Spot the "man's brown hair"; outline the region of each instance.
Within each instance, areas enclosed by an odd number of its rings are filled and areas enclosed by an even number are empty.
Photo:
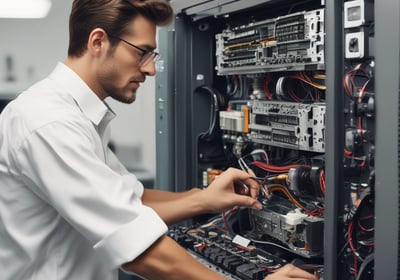
[[[74,0],[69,22],[69,31],[70,35],[69,41],[68,56],[72,56],[79,57],[83,55],[86,50],[88,37],[92,30],[96,28],[100,28],[104,29],[106,33],[112,35],[114,39],[124,34],[129,34],[129,30],[127,30],[127,26],[135,17],[139,15],[143,16],[158,26],[164,26],[168,24],[172,21],[173,13],[172,7],[164,0]],[[111,44],[116,44],[116,41],[110,38]]]

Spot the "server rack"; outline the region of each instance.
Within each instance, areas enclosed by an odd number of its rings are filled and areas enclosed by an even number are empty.
[[[213,25],[197,24],[201,19],[220,16],[257,7],[269,8],[268,6],[292,1],[199,1],[171,1],[178,14],[172,26],[160,31],[160,50],[165,55],[162,62],[164,70],[157,74],[157,171],[156,185],[168,190],[181,191],[199,184],[198,164],[199,150],[194,136],[208,124],[208,119],[199,117],[201,110],[209,110],[206,100],[197,97],[194,93],[199,86],[213,83],[214,75],[213,48],[214,36]],[[373,45],[376,65],[375,84],[375,119],[376,123],[375,138],[375,188],[374,279],[398,279],[399,201],[398,151],[399,111],[398,91],[399,87],[399,4],[393,0],[382,0],[374,7],[375,39]],[[321,5],[325,6],[326,42],[325,48],[326,66],[326,142],[325,155],[326,181],[327,186],[324,219],[324,279],[343,279],[342,264],[338,263],[337,255],[344,241],[339,226],[339,210],[343,201],[341,189],[333,186],[344,186],[343,158],[339,151],[344,151],[344,128],[343,79],[345,54],[344,53],[343,1],[322,1]],[[387,27],[386,18],[391,18],[391,27]]]

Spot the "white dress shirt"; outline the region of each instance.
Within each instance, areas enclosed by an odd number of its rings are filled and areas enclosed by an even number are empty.
[[[138,256],[167,231],[167,226],[152,209],[143,205],[141,201],[143,186],[134,175],[128,172],[107,146],[109,138],[109,122],[115,115],[75,73],[63,63],[58,63],[57,67],[48,77],[34,85],[12,101],[0,115],[0,280],[109,280],[118,278],[118,269],[121,265],[134,259]]]

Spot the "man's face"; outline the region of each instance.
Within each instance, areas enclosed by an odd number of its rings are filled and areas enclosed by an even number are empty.
[[[123,35],[119,38],[127,42],[122,41],[118,44],[113,51],[108,53],[106,58],[102,61],[97,69],[96,78],[99,85],[107,96],[124,103],[131,103],[135,101],[136,97],[136,92],[142,82],[144,82],[147,75],[151,76],[155,76],[155,68],[154,61],[150,60],[143,64],[141,63],[141,59],[143,52],[139,49],[128,44],[130,43],[142,49],[149,50],[154,50],[156,47],[155,35],[156,37],[156,26],[146,19],[142,17],[138,17],[131,23],[130,30],[132,31],[130,35]]]

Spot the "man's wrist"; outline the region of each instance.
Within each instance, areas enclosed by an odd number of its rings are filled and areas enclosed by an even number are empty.
[[[189,195],[192,201],[193,209],[196,213],[196,215],[207,213],[209,213],[208,201],[209,199],[207,194],[206,189],[198,188],[199,187],[194,187],[189,191]]]
[[[192,193],[197,193],[201,191],[202,191],[202,189],[198,187],[194,187],[192,188],[187,192]]]

